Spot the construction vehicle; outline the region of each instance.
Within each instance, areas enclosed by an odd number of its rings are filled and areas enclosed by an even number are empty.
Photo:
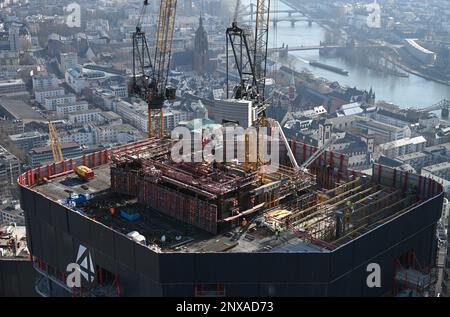
[[[160,139],[165,136],[163,107],[165,101],[175,99],[176,91],[174,88],[168,86],[168,77],[169,73],[171,56],[173,35],[175,24],[177,0],[160,0],[160,6],[156,37],[154,57],[152,58],[145,33],[142,28],[142,22],[146,15],[149,1],[145,0],[135,31],[132,36],[133,48],[133,75],[131,89],[131,94],[139,97],[146,101],[148,105],[148,137],[152,138],[159,132]],[[154,118],[160,118],[154,122]]]
[[[75,167],[75,173],[81,178],[86,181],[88,181],[94,178],[94,173],[92,169],[86,166],[82,165]]]

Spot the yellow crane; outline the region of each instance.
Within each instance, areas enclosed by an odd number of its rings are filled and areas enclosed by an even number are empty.
[[[50,120],[48,123],[49,135],[54,161],[56,163],[58,163],[64,160],[58,135],[56,130],[52,122]]]

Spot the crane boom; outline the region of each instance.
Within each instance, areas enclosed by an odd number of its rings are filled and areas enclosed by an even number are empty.
[[[60,143],[56,130],[52,122],[50,120],[48,123],[49,134],[51,147],[54,160],[55,163],[58,163],[64,160]]]
[[[160,8],[157,28],[155,50],[152,87],[153,91],[149,101],[149,137],[153,137],[153,117],[159,117],[159,122],[155,122],[155,130],[159,130],[159,135],[161,138],[165,135],[164,128],[164,120],[163,105],[165,100],[175,99],[176,92],[174,88],[168,87],[168,79],[170,67],[173,39],[173,35],[175,27],[177,0],[160,0]]]
[[[257,0],[256,11],[256,24],[254,30],[247,27],[239,27],[236,19],[240,1],[237,1],[235,13],[235,20],[230,28],[227,29],[227,98],[229,89],[228,84],[229,71],[228,60],[228,46],[231,45],[235,62],[240,78],[240,83],[234,90],[234,94],[233,98],[240,99],[251,100],[256,110],[257,117],[255,121],[259,124],[264,121],[267,104],[265,97],[266,69],[267,65],[268,40],[270,17],[270,0]]]
[[[154,54],[152,57],[148,46],[145,32],[143,32],[140,24],[147,13],[146,9],[149,3],[148,0],[144,0],[144,5],[139,18],[136,30],[133,34],[133,77],[132,94],[137,95],[146,101],[148,105],[148,135],[151,139],[159,129],[159,137],[164,137],[164,121],[163,106],[165,100],[175,99],[176,92],[175,89],[168,86],[168,79],[170,67],[173,37],[175,26],[177,0],[160,0],[159,16],[157,23],[157,29],[155,37],[155,47]],[[159,117],[160,120],[153,122],[153,118]]]
[[[269,30],[270,16],[270,6],[271,0],[257,0],[256,11],[255,43],[254,55],[256,78],[258,87],[259,97],[261,101],[265,101],[265,95],[266,73],[267,63],[268,41]]]

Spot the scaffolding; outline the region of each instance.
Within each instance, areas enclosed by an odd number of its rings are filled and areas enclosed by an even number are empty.
[[[406,256],[406,261],[402,264],[398,259],[395,266],[395,274],[392,293],[393,296],[402,297],[426,297],[432,295],[437,279],[437,270],[430,267],[423,267],[418,260],[414,251],[411,251]]]

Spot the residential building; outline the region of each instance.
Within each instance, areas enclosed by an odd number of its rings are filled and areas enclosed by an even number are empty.
[[[69,113],[68,116],[68,120],[73,123],[77,123],[82,124],[90,122],[93,122],[102,123],[103,117],[100,115],[103,111],[97,108],[93,108],[95,109],[91,109],[77,112]]]
[[[53,155],[52,150],[50,146],[40,147],[31,149],[28,153],[28,159],[29,163],[33,168],[51,163],[53,160]],[[72,143],[65,143],[61,144],[61,148],[63,156],[66,159],[74,158],[82,155],[82,149],[78,143],[70,142]]]
[[[16,79],[12,80],[0,80],[0,95],[3,94],[15,93],[22,92],[26,92],[26,87],[24,81],[21,79]]]
[[[112,126],[113,125],[119,125],[123,124],[123,121],[121,116],[116,113],[111,111],[106,111],[108,112],[103,112],[99,115],[104,118],[103,119],[104,123],[106,123]]]
[[[128,98],[128,87],[125,85],[114,85],[110,86],[110,88],[114,93],[114,95],[117,97],[124,98]]]
[[[27,151],[31,150],[32,148],[45,146],[48,142],[48,134],[43,134],[37,131],[32,131],[34,132],[25,132],[20,134],[10,135],[9,138],[16,146]]]
[[[253,120],[256,116],[255,112],[252,105],[252,102],[247,100],[214,100],[214,105],[209,107],[208,106],[208,111],[209,117],[215,121],[216,123],[221,124],[225,121],[231,121],[238,122],[241,127],[248,128],[253,124]]]
[[[376,140],[378,144],[384,143],[411,137],[411,130],[409,126],[398,127],[370,119],[364,119],[356,121],[356,127],[360,129],[364,133],[371,135],[375,135]]]
[[[61,72],[64,73],[70,69],[78,66],[78,58],[77,53],[73,52],[68,52],[70,53],[60,53],[59,58],[59,64]]]
[[[390,158],[394,158],[399,156],[416,152],[419,152],[424,150],[426,146],[426,139],[422,136],[418,136],[420,137],[398,139],[394,141],[379,145],[379,152],[383,153],[386,156]]]
[[[427,166],[433,164],[433,157],[431,154],[423,152],[415,152],[403,155],[402,155],[395,157],[395,159],[403,164],[408,164],[413,167],[416,171],[421,171],[421,169],[425,166]]]
[[[61,97],[65,95],[65,90],[62,88],[56,87],[58,88],[54,88],[43,90],[35,90],[35,99],[39,104],[43,104],[45,100],[45,98],[57,97]]]
[[[117,103],[116,113],[122,117],[124,121],[130,124],[139,130],[143,132],[148,132],[148,111],[146,103],[130,103],[122,100]]]
[[[56,105],[56,112],[58,117],[67,117],[68,114],[82,111],[86,111],[89,109],[89,105],[87,101],[79,101],[72,104],[62,104]]]
[[[3,133],[8,135],[19,134],[24,132],[24,124],[23,120],[17,119],[13,120],[9,120],[5,118],[0,118],[0,133]]]
[[[63,105],[72,104],[76,103],[76,96],[73,94],[69,94],[59,97],[48,97],[44,99],[44,103],[43,106],[48,110],[55,111],[57,106],[59,105]]]
[[[65,78],[67,83],[77,94],[81,93],[83,89],[85,89],[87,83],[87,79],[80,68],[69,68],[65,73]]]
[[[39,91],[50,90],[58,88],[59,82],[58,78],[54,75],[52,74],[47,75],[39,74],[40,75],[36,75],[32,76],[32,80],[33,88],[34,91]]]
[[[24,211],[20,208],[20,204],[19,201],[15,200],[3,200],[1,205],[0,206],[0,223],[7,224],[14,223],[17,225],[21,226],[25,225]]]
[[[95,126],[91,125],[86,125],[86,126],[68,131],[58,131],[60,142],[65,143],[70,143],[74,142],[82,146],[91,145],[98,143],[96,139],[95,132]]]
[[[17,179],[21,172],[21,168],[19,159],[14,155],[12,154],[2,146],[0,144],[0,198],[2,198],[14,196],[14,193],[17,186]]]

